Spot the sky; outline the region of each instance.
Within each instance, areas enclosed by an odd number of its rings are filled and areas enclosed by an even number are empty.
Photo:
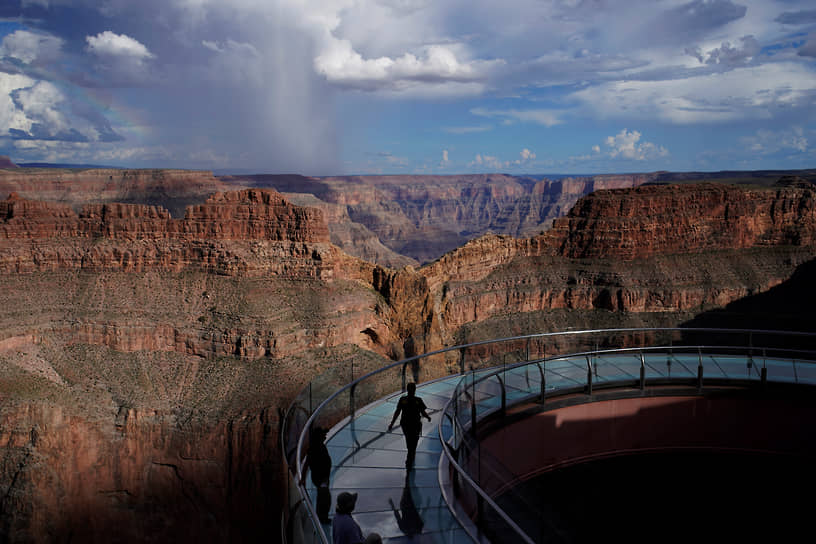
[[[314,176],[348,174],[450,174],[500,172],[516,175],[816,168],[816,6],[809,0],[215,0],[4,0],[0,4],[0,153],[15,161],[202,169],[222,172],[297,173]]]

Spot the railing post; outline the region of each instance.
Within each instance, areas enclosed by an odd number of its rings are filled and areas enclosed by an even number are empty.
[[[407,362],[402,365],[401,378],[401,390],[402,392],[406,391],[407,383],[406,377],[407,367],[408,363]]]
[[[459,350],[459,362],[460,374],[463,375],[465,374],[465,348],[463,348]]]
[[[753,366],[753,352],[751,343],[752,341],[752,337],[750,333],[749,335],[749,354],[746,363],[748,373],[750,377],[751,370]]]
[[[752,360],[753,352],[753,331],[749,331],[749,359]]]
[[[640,381],[639,385],[641,390],[645,390],[645,361],[644,356],[642,351],[639,352],[640,360]]]
[[[506,389],[504,383],[504,381],[499,374],[495,374],[500,384],[501,388],[501,413],[503,417],[506,412]]]
[[[349,393],[350,393],[349,400],[349,415],[352,423],[354,419],[355,409],[355,398],[356,384],[351,386]]]
[[[703,376],[704,372],[702,360],[702,353],[700,348],[698,346],[698,358],[697,381],[697,386],[698,392],[701,392],[703,387]]]
[[[541,365],[546,363],[544,362],[535,364],[539,370],[541,379],[540,392],[540,404],[544,404],[546,396],[546,384],[545,371]]]
[[[471,433],[474,437],[476,434],[477,416],[475,398],[476,394],[475,387],[475,370],[472,366],[471,370],[472,372],[471,402]]]
[[[764,347],[762,350],[763,365],[761,371],[761,382],[763,387],[765,387],[767,383],[767,377],[766,356],[766,352]]]
[[[592,396],[592,367],[590,357],[589,355],[586,356],[587,368],[587,394]]]
[[[526,357],[525,361],[528,362],[530,361],[530,343],[531,339],[528,337],[526,341]]]

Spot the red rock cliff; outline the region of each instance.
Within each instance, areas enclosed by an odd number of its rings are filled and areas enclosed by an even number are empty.
[[[0,272],[25,272],[62,269],[116,269],[130,271],[161,269],[177,271],[186,268],[202,269],[230,274],[262,272],[313,277],[328,277],[349,259],[330,244],[328,230],[320,210],[293,206],[275,191],[251,189],[227,193],[215,193],[204,204],[190,207],[183,219],[173,219],[165,209],[151,206],[124,204],[87,204],[78,214],[65,204],[23,200],[15,193],[0,204]]]
[[[455,331],[487,321],[507,319],[508,334],[518,332],[511,322],[522,323],[519,316],[558,311],[604,311],[642,313],[683,313],[688,319],[694,311],[720,307],[738,298],[765,291],[790,277],[796,267],[816,256],[816,209],[813,188],[747,189],[735,186],[707,185],[647,186],[632,189],[599,191],[581,199],[566,217],[556,220],[552,230],[528,240],[490,235],[473,241],[419,270],[433,292],[441,330]],[[542,323],[528,322],[533,329],[585,325],[581,323]]]
[[[0,200],[15,191],[23,198],[65,203],[78,211],[84,204],[117,202],[164,206],[175,217],[182,217],[187,206],[203,202],[212,193],[237,189],[236,184],[228,185],[213,176],[212,172],[164,169],[67,169],[45,168],[21,168],[13,170],[0,170]]]
[[[556,220],[552,229],[539,240],[541,253],[573,258],[637,259],[653,256],[706,251],[790,245],[812,245],[816,237],[816,205],[813,188],[748,189],[718,184],[645,186],[629,190],[599,191],[582,198],[565,217]]]

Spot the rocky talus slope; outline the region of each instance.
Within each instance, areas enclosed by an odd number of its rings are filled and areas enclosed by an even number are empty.
[[[814,190],[806,185],[755,190],[714,184],[603,190],[584,197],[549,230],[526,239],[493,234],[477,238],[422,268],[390,269],[350,256],[334,245],[324,216],[330,209],[297,207],[276,191],[254,189],[219,192],[175,215],[160,207],[141,204],[43,202],[18,193],[0,203],[0,542],[60,542],[259,541],[277,538],[283,483],[279,449],[280,413],[312,377],[334,372],[329,388],[385,362],[459,342],[570,327],[677,325],[703,313],[770,290],[808,269],[816,256]]]

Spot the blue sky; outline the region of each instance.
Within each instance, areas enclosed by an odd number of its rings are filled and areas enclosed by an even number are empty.
[[[153,0],[4,0],[0,6],[0,152],[18,162],[90,163],[134,167],[175,167],[316,175],[399,173],[587,173],[816,167],[816,8],[811,1],[649,0]]]

